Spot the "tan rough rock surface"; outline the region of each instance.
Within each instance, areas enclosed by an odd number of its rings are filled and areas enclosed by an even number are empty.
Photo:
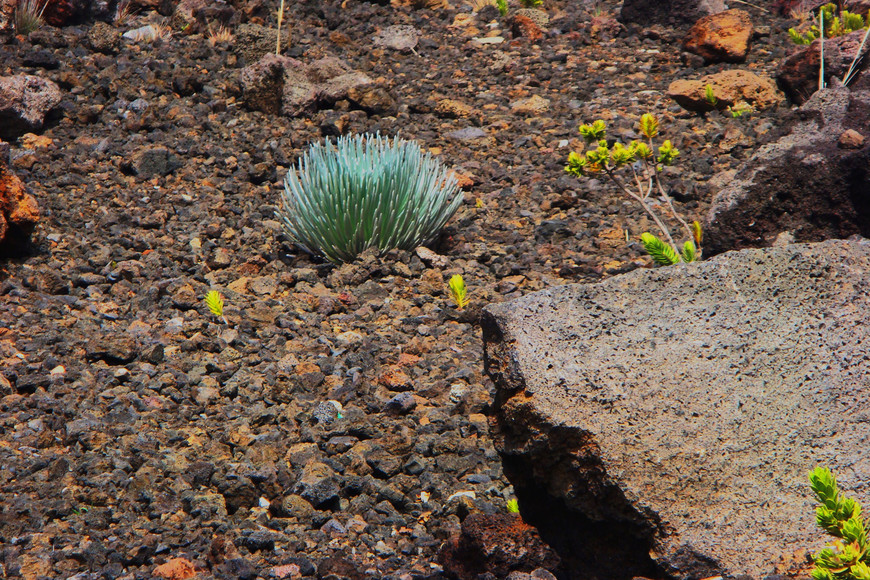
[[[683,49],[703,57],[706,62],[743,62],[748,54],[753,28],[750,14],[744,10],[734,9],[703,17],[691,28],[683,40]]]
[[[723,110],[741,102],[747,103],[759,111],[777,105],[785,98],[770,78],[743,70],[729,70],[703,77],[699,80],[676,80],[668,87],[668,96],[672,98],[682,107],[690,111],[705,112],[717,109]],[[706,100],[706,85],[711,86],[717,103],[712,104]]]

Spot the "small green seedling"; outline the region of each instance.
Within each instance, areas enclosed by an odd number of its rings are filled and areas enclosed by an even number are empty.
[[[452,276],[448,284],[449,292],[457,307],[460,310],[464,309],[468,304],[470,300],[467,296],[467,289],[463,277],[459,274]]]
[[[811,574],[813,580],[870,580],[870,557],[865,521],[862,515],[861,505],[853,499],[842,495],[839,490],[835,478],[829,468],[817,467],[809,475],[810,485],[820,504],[816,509],[816,519],[818,526],[837,539],[813,557],[815,567]]]
[[[227,320],[224,316],[223,311],[224,302],[222,297],[219,292],[213,290],[208,292],[205,298],[205,302],[210,311],[216,316],[220,318],[227,324]]]
[[[511,499],[506,501],[506,507],[508,512],[511,513],[518,514],[519,512],[518,499]]]
[[[503,17],[507,14],[508,10],[507,0],[496,0],[496,6],[501,16]]]
[[[740,106],[736,105],[729,109],[732,118],[737,118],[750,113],[754,112],[754,109],[749,105]]]
[[[606,139],[606,126],[602,120],[580,126],[579,131],[584,140],[594,147],[582,154],[575,152],[569,154],[566,172],[579,177],[603,173],[626,195],[637,201],[658,227],[666,242],[647,232],[640,237],[646,250],[657,263],[664,265],[696,261],[701,258],[701,225],[695,220],[690,226],[675,210],[672,199],[666,192],[661,182],[660,175],[661,168],[672,164],[680,153],[669,140],[662,141],[656,153],[653,139],[658,136],[659,123],[654,115],[647,113],[640,118],[639,131],[647,139],[633,141],[627,145],[617,142],[611,146]],[[673,217],[687,232],[689,239],[678,249],[668,228],[649,203],[654,192],[663,201]],[[630,186],[626,185],[616,173],[623,169],[629,173]]]
[[[718,103],[718,100],[715,96],[712,86],[708,83],[705,87],[705,100],[710,106],[715,108]]]

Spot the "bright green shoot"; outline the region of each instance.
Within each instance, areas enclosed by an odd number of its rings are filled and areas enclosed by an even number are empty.
[[[716,107],[718,100],[715,96],[714,91],[711,85],[707,84],[705,87],[705,101],[712,107]]]
[[[511,513],[518,514],[520,510],[519,511],[518,499],[511,499],[506,501],[506,507],[508,512]]]
[[[212,290],[207,293],[205,297],[205,302],[211,313],[217,317],[222,318],[225,324],[228,323],[223,313],[224,302],[222,296],[218,291]]]
[[[504,17],[508,13],[508,9],[507,0],[496,0],[496,6],[501,16]]]
[[[452,276],[448,284],[449,292],[457,307],[460,310],[464,309],[471,300],[467,297],[467,289],[463,277],[459,274]]]

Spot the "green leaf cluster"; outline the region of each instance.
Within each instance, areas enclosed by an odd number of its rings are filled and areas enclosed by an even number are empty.
[[[501,16],[504,17],[508,13],[508,9],[507,0],[496,0],[496,6]]]
[[[595,143],[595,147],[586,151],[583,155],[573,152],[569,154],[566,172],[579,177],[595,173],[617,169],[640,160],[650,160],[654,154],[653,150],[647,143],[637,140],[632,141],[627,145],[617,142],[610,147],[605,138],[605,126],[604,121],[598,120],[593,123],[580,125],[579,130],[580,134],[589,143]],[[666,140],[659,146],[658,155],[655,160],[659,165],[671,165],[679,154],[678,150],[673,146],[670,140]],[[641,122],[641,132],[645,134],[649,131],[650,139],[657,134],[658,122],[653,115],[643,115]]]
[[[312,145],[285,178],[281,209],[276,212],[289,238],[307,252],[320,255],[335,263],[349,262],[369,247],[384,251],[396,248],[410,250],[433,239],[458,209],[463,199],[455,177],[442,164],[411,141],[383,138],[379,135],[340,136],[334,144],[329,140]]]
[[[817,467],[809,475],[810,485],[820,505],[816,509],[816,519],[818,526],[837,539],[814,556],[815,567],[812,573],[813,580],[870,580],[870,558],[865,521],[862,515],[861,505],[853,499],[841,494],[834,476],[829,468]]]
[[[669,140],[663,141],[656,150],[653,140],[659,135],[659,120],[653,115],[648,113],[641,116],[638,127],[645,140],[634,140],[626,145],[617,141],[610,145],[606,138],[606,126],[603,120],[597,120],[590,124],[580,124],[579,134],[591,147],[582,153],[573,151],[569,154],[565,171],[575,176],[580,177],[603,173],[627,195],[639,202],[660,229],[666,241],[648,232],[642,234],[641,240],[646,250],[657,263],[664,265],[700,260],[701,228],[697,220],[690,225],[677,215],[671,199],[662,186],[659,175],[661,167],[673,164],[680,153]],[[684,227],[690,238],[679,251],[668,229],[647,202],[654,191],[666,202],[674,219]],[[632,186],[627,186],[615,173],[623,168],[630,173]]]
[[[522,3],[525,8],[538,8],[542,6],[543,4],[543,0],[521,0]]]
[[[682,248],[678,254],[672,245],[670,245],[651,233],[646,232],[641,235],[641,240],[647,252],[653,259],[657,263],[661,265],[673,265],[682,262],[693,262],[698,260],[698,253],[694,241],[690,240],[685,241]]]
[[[854,31],[864,29],[867,25],[864,18],[859,14],[843,10],[841,14],[837,14],[837,5],[829,2],[820,8],[819,17],[821,18],[825,37],[830,38],[844,35]],[[819,26],[814,24],[805,32],[801,32],[794,28],[788,30],[789,37],[795,44],[804,45],[810,44],[821,36]]]

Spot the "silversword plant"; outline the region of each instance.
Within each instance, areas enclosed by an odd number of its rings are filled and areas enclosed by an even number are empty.
[[[433,240],[464,200],[454,175],[430,154],[422,152],[418,143],[397,138],[389,139],[376,135],[340,136],[334,144],[330,140],[312,145],[298,162],[298,166],[287,173],[281,208],[276,214],[290,239],[308,253],[322,256],[335,263],[350,262],[367,248],[409,250]]]

